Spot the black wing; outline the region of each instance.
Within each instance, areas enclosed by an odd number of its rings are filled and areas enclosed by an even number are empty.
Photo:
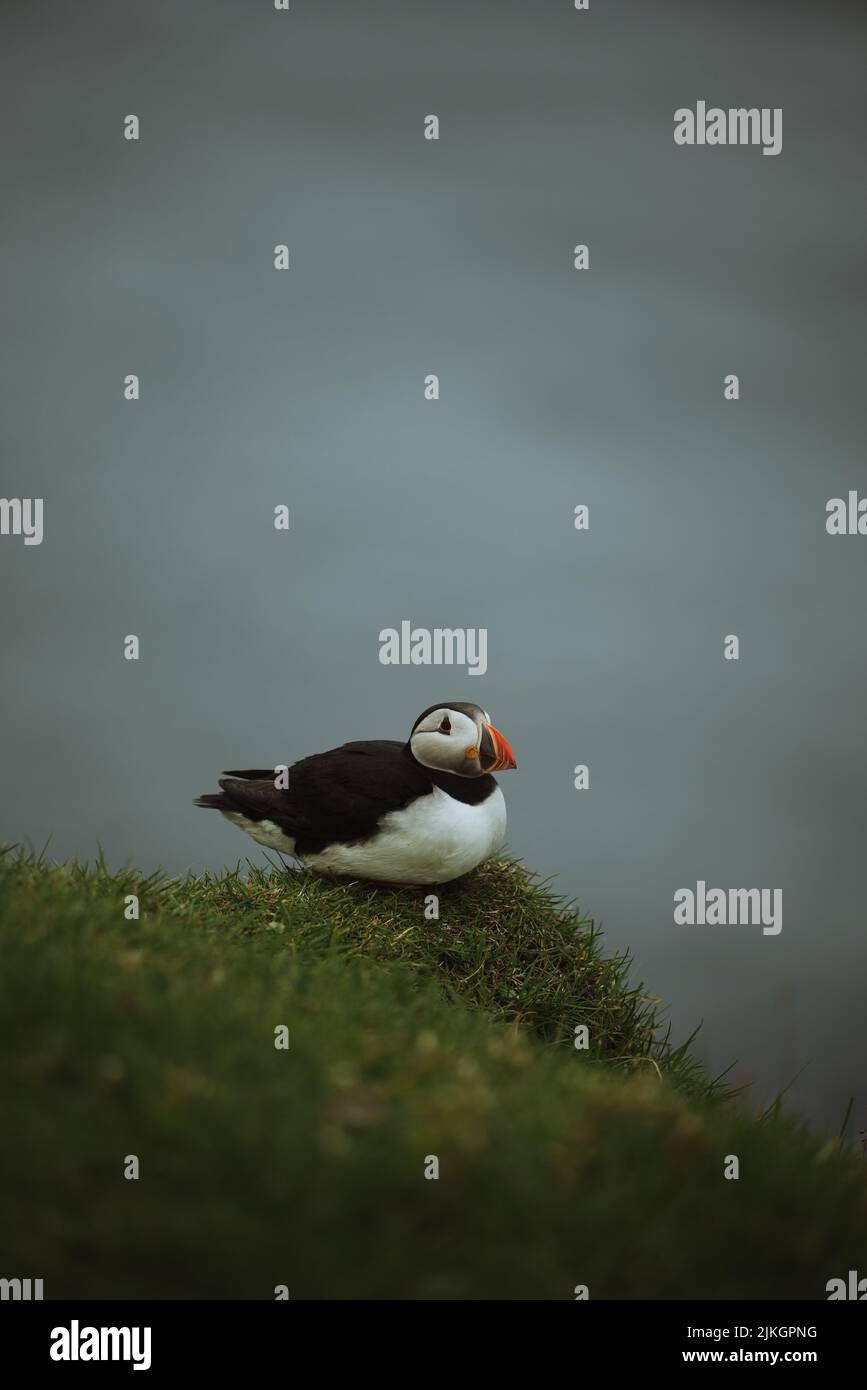
[[[303,759],[289,769],[287,790],[276,789],[274,769],[253,769],[233,774],[241,780],[219,779],[223,794],[200,797],[196,804],[240,813],[253,820],[271,819],[294,843],[300,853],[318,853],[331,844],[363,840],[373,834],[384,815],[431,791],[434,782],[412,758],[405,744],[395,741],[361,741]]]

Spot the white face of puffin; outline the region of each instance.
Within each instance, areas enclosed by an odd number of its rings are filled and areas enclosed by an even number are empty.
[[[426,712],[418,718],[410,736],[410,749],[416,761],[429,768],[471,778],[516,767],[515,759],[507,740],[490,723],[487,713],[477,705],[461,703],[440,706]]]

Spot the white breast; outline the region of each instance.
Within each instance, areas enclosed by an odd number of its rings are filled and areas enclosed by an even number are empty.
[[[262,845],[298,859],[312,869],[354,878],[380,878],[387,883],[449,883],[489,859],[506,840],[506,802],[499,787],[478,805],[469,806],[435,787],[429,796],[420,796],[401,810],[393,810],[383,817],[374,836],[355,845],[333,845],[314,856],[296,852],[295,842],[270,820],[251,820],[237,812],[224,812],[224,816]]]
[[[320,854],[305,856],[304,862],[313,868],[332,873],[414,883],[445,883],[466,873],[498,850],[504,842],[506,827],[506,806],[499,786],[484,802],[472,806],[456,800],[435,786],[430,795],[419,797],[406,808],[386,814],[373,838],[360,844],[330,847]]]
[[[387,813],[373,837],[358,844],[334,845],[317,854],[297,855],[292,842],[270,821],[255,823],[230,812],[230,818],[263,844],[299,859],[314,870],[337,875],[412,883],[444,883],[461,876],[495,853],[504,843],[506,827],[506,805],[499,786],[483,803],[467,805],[435,787],[430,795],[421,796],[404,809]]]

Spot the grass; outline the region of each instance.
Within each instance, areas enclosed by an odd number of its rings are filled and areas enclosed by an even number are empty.
[[[592,1298],[824,1298],[826,1280],[867,1265],[867,1189],[863,1162],[808,1133],[776,1107],[760,1120],[668,1037],[654,1000],[629,980],[628,960],[606,957],[595,928],[512,863],[494,862],[439,893],[439,920],[425,918],[425,892],[330,882],[276,868],[168,880],[11,854],[0,859],[0,1009],[7,1041],[0,1064],[3,1123],[0,1276],[44,1278],[46,1297],[272,1298],[279,1283],[295,1298],[572,1298],[575,1284],[587,1284]],[[133,1153],[141,1163],[138,1182],[123,1179],[124,1162]],[[140,920],[125,920],[124,898],[140,897]],[[740,1180],[723,1178],[726,1155],[739,1157]],[[588,1052],[572,1045],[580,1023],[591,1031]],[[429,1155],[439,1158],[439,1180],[423,1176]],[[289,1049],[274,1048],[278,1026],[289,1028]]]

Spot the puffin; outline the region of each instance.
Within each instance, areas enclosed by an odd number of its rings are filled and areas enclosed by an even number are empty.
[[[417,717],[407,740],[356,741],[304,758],[283,772],[280,767],[228,771],[218,781],[222,792],[201,795],[194,804],[218,810],[259,844],[290,857],[318,874],[393,883],[406,887],[449,882],[469,872],[503,846],[506,828],[506,802],[493,772],[516,768],[515,756],[505,737],[491,724],[488,713],[475,703],[451,702],[429,706]]]

